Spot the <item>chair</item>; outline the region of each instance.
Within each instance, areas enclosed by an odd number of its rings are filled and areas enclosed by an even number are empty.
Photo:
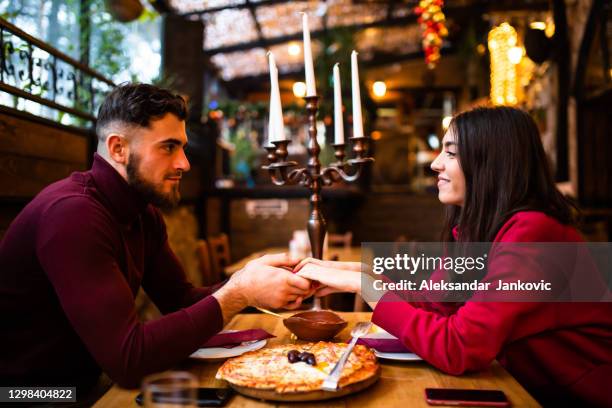
[[[212,268],[211,268],[214,272],[214,277],[218,278],[217,282],[221,281],[225,275],[224,271],[225,267],[231,264],[229,241],[227,234],[222,234],[215,237],[210,237],[208,240],[208,248],[209,250]]]
[[[353,232],[349,231],[344,234],[328,234],[328,246],[333,247],[339,247],[341,246],[345,248],[350,248],[352,245]]]
[[[209,286],[214,284],[222,280],[222,277],[216,274],[216,268],[213,268],[210,252],[208,245],[206,241],[201,239],[196,242],[196,254],[198,259],[198,263],[202,284],[204,286]]]

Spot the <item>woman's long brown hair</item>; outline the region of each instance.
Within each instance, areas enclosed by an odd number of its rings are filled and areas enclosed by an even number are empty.
[[[455,134],[459,161],[465,177],[466,187],[464,206],[447,206],[445,227],[441,238],[445,241],[455,241],[452,232],[454,226],[459,225],[458,242],[492,242],[500,228],[516,211],[533,210],[544,212],[564,224],[574,223],[573,209],[574,205],[556,189],[536,124],[528,113],[511,107],[480,107],[460,114],[454,117],[449,128]]]

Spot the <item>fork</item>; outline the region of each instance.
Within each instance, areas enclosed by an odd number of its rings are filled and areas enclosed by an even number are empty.
[[[352,339],[348,346],[328,376],[324,381],[322,386],[322,390],[335,392],[337,390],[342,371],[358,339],[362,336],[368,333],[371,326],[371,322],[358,322],[351,332]]]

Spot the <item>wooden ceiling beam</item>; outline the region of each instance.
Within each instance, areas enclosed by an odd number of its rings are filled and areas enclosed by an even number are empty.
[[[257,31],[258,35],[259,41],[263,42],[262,43],[267,45],[267,41],[263,34],[263,31],[256,14],[255,8],[253,4],[250,0],[245,0],[245,4],[247,5]]]
[[[233,96],[239,97],[241,93],[247,93],[256,90],[262,90],[262,83],[267,83],[269,76],[268,72],[260,75],[234,78],[228,81],[224,81],[224,85]],[[394,63],[424,59],[424,54],[421,50],[420,52],[401,54],[381,54],[375,55],[372,59],[365,61],[360,61],[360,66],[365,69],[388,65]],[[279,74],[279,80],[293,79],[303,81],[303,71],[288,72],[290,73]],[[453,55],[457,52],[455,46],[441,49],[441,56],[445,56]]]
[[[216,7],[206,9],[202,10],[184,13],[177,13],[183,17],[200,16],[225,10],[237,10],[246,8],[250,8],[253,4],[248,4],[251,2],[245,1],[247,2],[232,5]],[[256,7],[260,7],[264,6],[275,5],[289,2],[291,0],[264,0],[256,3]]]
[[[303,39],[301,30],[293,34],[266,39],[264,45],[264,41],[259,40],[211,49],[203,51],[207,55],[213,55],[221,53],[225,53],[249,50],[253,48],[261,48],[267,46],[281,44],[288,42]],[[385,27],[396,26],[414,23],[416,20],[416,16],[409,16],[388,20],[384,19],[376,22],[362,24],[350,26],[334,27],[328,27],[327,32],[336,30],[349,28],[358,31],[369,28],[376,27]],[[318,38],[326,34],[326,29],[311,31],[311,38]]]
[[[548,0],[518,1],[491,1],[479,0],[468,6],[448,6],[444,7],[444,12],[448,18],[460,18],[470,16],[476,13],[497,12],[507,12],[524,10],[535,11],[543,11],[548,10],[550,6]],[[350,26],[330,27],[325,27],[320,30],[311,31],[311,38],[316,38],[321,37],[328,32],[338,29],[350,29],[357,31],[377,27],[391,27],[412,24],[416,22],[417,16],[413,14],[408,16],[392,18],[393,10],[397,6],[390,2],[386,17],[378,21]],[[203,51],[208,57],[219,53],[227,53],[248,50],[254,48],[263,48],[288,42],[302,39],[302,33],[300,29],[297,33],[271,38],[259,38],[258,40],[226,46],[209,49]],[[269,2],[263,0],[261,3],[251,4],[251,8],[257,8]],[[241,7],[248,7],[249,2],[240,5]],[[268,0],[271,1],[278,2],[278,0]],[[232,7],[238,7],[238,5]]]

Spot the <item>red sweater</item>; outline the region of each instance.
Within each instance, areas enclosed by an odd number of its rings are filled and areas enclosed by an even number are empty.
[[[450,304],[424,305],[404,301],[394,293],[387,293],[375,308],[372,321],[402,340],[404,344],[427,361],[444,372],[456,375],[469,371],[485,369],[495,358],[535,397],[545,404],[561,405],[575,401],[601,406],[612,406],[612,393],[609,388],[612,383],[612,303],[510,303],[469,301],[457,307]],[[576,242],[582,240],[576,230],[538,212],[518,212],[506,222],[495,238],[495,242]],[[482,282],[491,282],[495,285],[509,265],[517,265],[510,259],[511,253],[489,258],[488,272]]]
[[[191,353],[222,328],[222,316],[218,302],[210,295],[215,288],[194,288],[186,279],[183,269],[168,245],[164,222],[158,210],[144,201],[104,159],[96,154],[91,171],[77,173],[46,188],[30,202],[12,223],[0,246],[0,385],[73,385],[85,387],[95,381],[103,369],[114,381],[124,386],[137,386],[145,374],[170,368]],[[145,324],[139,321],[133,300],[141,286],[165,316]]]

